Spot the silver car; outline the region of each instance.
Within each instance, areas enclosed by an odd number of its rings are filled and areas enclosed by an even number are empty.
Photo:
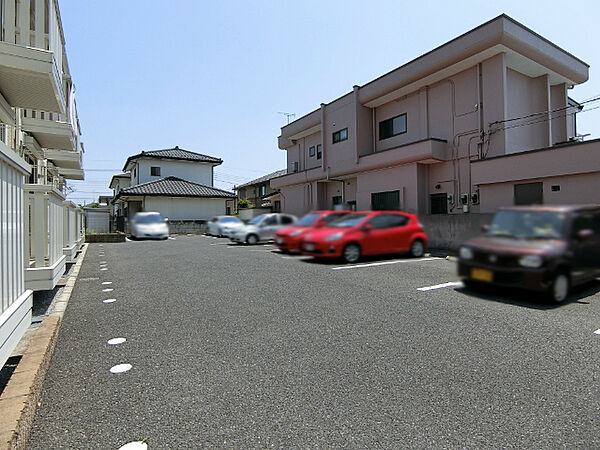
[[[207,223],[207,232],[206,234],[214,236],[225,236],[229,237],[233,233],[239,229],[244,226],[244,222],[238,218],[234,216],[225,215],[223,216],[216,216],[211,218]]]
[[[136,239],[140,238],[163,239],[167,239],[169,236],[169,231],[166,219],[162,217],[160,213],[156,212],[139,212],[131,219],[130,228],[130,233],[132,238]]]
[[[293,225],[298,220],[295,216],[287,214],[274,213],[263,214],[253,218],[242,228],[229,237],[231,240],[238,243],[257,244],[255,243],[269,241],[274,239],[276,232],[280,229]]]

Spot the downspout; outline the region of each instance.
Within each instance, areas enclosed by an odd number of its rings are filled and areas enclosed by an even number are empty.
[[[326,153],[327,155],[325,144],[326,143],[325,134],[326,127],[325,120],[325,108],[326,104],[325,103],[321,103],[321,144],[322,154],[321,165],[323,170],[325,171],[326,169]]]

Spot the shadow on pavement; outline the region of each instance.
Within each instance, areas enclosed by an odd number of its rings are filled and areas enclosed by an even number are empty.
[[[493,301],[534,309],[543,310],[556,309],[571,303],[574,303],[586,305],[590,303],[587,298],[600,292],[600,281],[593,281],[588,283],[572,288],[568,298],[563,303],[557,304],[553,303],[545,297],[544,293],[513,288],[482,285],[475,288],[469,288],[465,287],[455,288],[455,291],[484,300]]]

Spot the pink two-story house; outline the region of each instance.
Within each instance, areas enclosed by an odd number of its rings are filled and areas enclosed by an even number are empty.
[[[597,193],[600,189],[600,141],[581,142],[576,133],[575,114],[584,107],[568,97],[568,89],[588,79],[588,65],[506,15],[501,15],[363,86],[354,86],[352,91],[283,127],[279,139],[279,147],[287,152],[287,174],[271,180],[272,188],[280,190],[281,210],[298,215],[317,209],[400,209],[424,215],[445,214],[488,213],[503,205],[535,203],[576,203],[598,202]]]

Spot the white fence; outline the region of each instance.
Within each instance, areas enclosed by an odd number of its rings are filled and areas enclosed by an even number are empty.
[[[25,229],[29,239],[25,239],[25,256],[29,262],[25,271],[25,280],[26,286],[34,290],[42,290],[53,289],[64,272],[66,257],[63,253],[64,226],[64,211],[63,206],[64,196],[52,186],[47,185],[25,184],[26,209],[29,213],[25,215]]]
[[[9,148],[0,142],[0,291],[1,299],[0,322],[0,367],[4,364],[30,324],[31,320],[32,292],[24,289],[23,229],[24,212],[23,194],[24,176],[28,174],[29,166]]]
[[[63,204],[64,223],[63,232],[63,253],[67,258],[67,262],[74,262],[76,254],[79,248],[78,244],[77,225],[77,207],[72,201],[64,201]]]

